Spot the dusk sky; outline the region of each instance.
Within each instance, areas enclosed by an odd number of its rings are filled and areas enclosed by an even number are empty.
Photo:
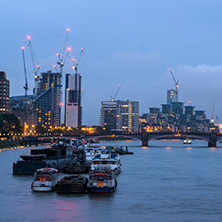
[[[63,78],[68,73],[73,73],[71,59],[79,54],[81,46],[85,49],[79,65],[79,71],[82,76],[82,87],[84,94],[82,99],[83,111],[83,124],[99,124],[101,101],[110,100],[110,95],[114,96],[119,84],[123,84],[116,99],[139,101],[140,105],[140,115],[149,111],[148,107],[159,107],[166,102],[167,89],[176,88],[168,68],[172,68],[175,78],[179,81],[179,100],[187,105],[189,100],[196,110],[206,110],[207,118],[211,117],[214,98],[215,100],[215,108],[214,117],[218,116],[222,122],[222,103],[221,99],[222,87],[222,0],[216,0],[139,0],[135,1],[123,0],[86,0],[82,1],[70,0],[61,1],[55,0],[51,1],[47,0],[30,1],[26,0],[16,1],[1,1],[0,28],[1,26],[0,45],[1,58],[0,70],[5,71],[10,83],[10,96],[24,95],[24,76],[21,46],[27,47],[25,52],[27,68],[29,89],[28,94],[32,94],[34,75],[30,52],[27,43],[26,36],[31,35],[34,52],[41,67],[40,71],[53,70],[53,66],[57,61],[56,53],[62,49],[64,42],[67,28],[71,28],[68,46],[72,47],[72,51],[64,67]]]

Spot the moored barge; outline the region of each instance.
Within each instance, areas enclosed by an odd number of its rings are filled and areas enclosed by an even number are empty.
[[[79,175],[75,175],[73,176],[66,176],[60,179],[57,184],[57,193],[70,194],[80,193],[84,193],[87,189],[87,187],[88,179],[86,177]]]

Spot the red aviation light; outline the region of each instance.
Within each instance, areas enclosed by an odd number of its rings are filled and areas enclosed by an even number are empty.
[[[169,71],[171,71],[171,68],[169,68]]]
[[[67,32],[70,32],[70,30],[71,29],[67,28]]]
[[[70,52],[71,51],[71,47],[67,47],[67,51]]]
[[[56,68],[56,65],[53,65],[53,68]]]
[[[40,67],[38,64],[37,66],[38,70]]]
[[[25,50],[25,47],[23,46],[20,48],[23,50]]]
[[[27,39],[30,40],[31,40],[31,36],[27,36]]]
[[[57,52],[57,56],[60,56],[59,52],[58,54]]]
[[[84,49],[84,47],[82,47],[81,50],[82,52]]]
[[[73,57],[72,61],[75,62],[75,59]]]
[[[63,102],[59,102],[59,105],[62,106],[63,106]]]

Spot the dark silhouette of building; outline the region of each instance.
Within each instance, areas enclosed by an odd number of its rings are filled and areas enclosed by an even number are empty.
[[[0,113],[8,113],[9,111],[9,91],[10,83],[8,79],[7,81],[6,74],[4,71],[0,71]]]

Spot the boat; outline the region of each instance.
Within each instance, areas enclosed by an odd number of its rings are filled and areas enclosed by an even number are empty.
[[[80,144],[78,140],[79,139],[73,139],[75,138],[71,139],[71,145],[75,147],[78,147]]]
[[[96,138],[92,138],[94,139],[89,139],[87,142],[91,144],[95,143],[99,143],[99,140]]]
[[[87,186],[88,180],[86,177],[79,175],[75,175],[73,176],[66,176],[60,179],[57,184],[57,193],[75,194],[76,193],[83,193],[87,190]]]
[[[129,151],[127,146],[123,147],[125,146],[121,146],[119,147],[115,147],[114,150],[111,151],[114,153],[119,153],[121,155],[134,154],[134,153]]]
[[[110,168],[110,170],[114,172],[117,176],[121,171],[121,168],[120,157],[118,153],[113,153],[105,151],[102,151],[102,153],[95,156],[95,157],[91,162],[91,170],[94,170],[98,168],[96,167],[100,167],[100,169],[105,169]]]
[[[85,164],[73,163],[67,163],[63,166],[62,171],[63,173],[78,174],[88,173],[89,171],[90,166]]]
[[[42,169],[38,169],[34,175],[34,180],[31,185],[32,190],[35,191],[52,191],[56,189],[56,187],[58,179],[58,170],[54,168],[40,168]]]
[[[46,159],[46,155],[44,154],[38,154],[34,155],[20,155],[21,158],[25,161],[41,161]]]
[[[185,144],[192,144],[192,140],[190,139],[186,139],[182,142]]]
[[[86,149],[85,150],[86,161],[87,163],[91,163],[91,162],[95,157],[96,155],[101,154],[102,151],[105,150],[105,147],[90,147]]]
[[[108,169],[101,169],[98,167],[97,169],[90,171],[89,176],[89,180],[87,186],[89,192],[94,193],[111,193],[115,191],[117,186],[117,182],[115,173],[111,170],[107,168]]]

